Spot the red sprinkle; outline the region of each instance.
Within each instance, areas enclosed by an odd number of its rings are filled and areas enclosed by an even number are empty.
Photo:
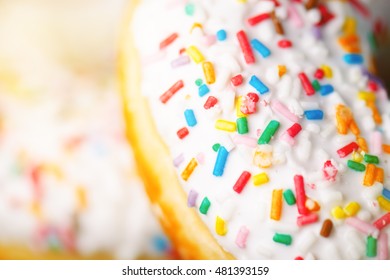
[[[262,13],[264,14],[260,14],[252,17],[248,19],[248,24],[252,26],[253,26],[265,20],[270,18],[270,14],[268,13]]]
[[[318,221],[318,215],[314,213],[313,213],[309,215],[299,216],[297,219],[297,224],[298,226],[302,226],[313,223],[317,221]]]
[[[378,86],[374,81],[370,80],[369,80],[367,84],[367,87],[372,91],[376,92],[378,90]]]
[[[189,130],[185,127],[182,128],[177,131],[178,138],[179,137],[181,139],[182,139],[188,135],[189,134]]]
[[[242,84],[243,80],[243,76],[240,74],[237,75],[231,78],[231,82],[234,86],[238,86]]]
[[[338,170],[332,163],[330,160],[327,160],[324,164],[322,171],[323,171],[323,174],[326,180],[331,181],[335,181],[336,175],[337,177]]]
[[[252,49],[247,37],[246,33],[242,30],[237,33],[237,38],[239,42],[241,49],[244,55],[245,60],[247,64],[251,64],[255,62],[255,57],[253,53]]]
[[[206,110],[211,108],[215,106],[217,104],[218,100],[218,99],[213,96],[209,96],[204,105],[204,107]]]
[[[290,48],[292,46],[292,42],[291,41],[286,39],[281,39],[283,40],[278,41],[278,46],[281,48]]]
[[[360,13],[365,17],[367,18],[370,17],[370,13],[369,9],[358,0],[349,0],[349,3]]]
[[[310,214],[309,213],[309,212],[305,205],[306,199],[306,197],[304,185],[304,181],[303,176],[299,175],[295,175],[294,177],[294,181],[296,194],[296,200],[299,214],[304,215]]]
[[[390,224],[390,212],[388,212],[377,220],[375,221],[373,225],[379,230],[383,229],[385,227]]]
[[[178,34],[177,33],[173,33],[161,42],[159,47],[160,49],[160,50],[168,46],[174,42],[178,37]]]
[[[322,26],[329,22],[330,21],[335,18],[334,14],[331,13],[324,4],[318,4],[318,10],[320,11],[321,15],[321,20],[315,25],[318,26]]]
[[[338,150],[337,151],[337,152],[341,159],[347,156],[353,152],[359,149],[359,147],[357,143],[355,142],[351,142],[351,143]]]
[[[172,96],[182,88],[184,87],[184,82],[181,80],[180,80],[177,82],[163,94],[160,97],[160,101],[165,104]]]
[[[307,95],[310,96],[315,94],[315,90],[308,78],[306,74],[304,72],[300,72],[298,76],[301,81],[303,87]]]
[[[317,69],[314,75],[315,78],[320,79],[320,80],[324,78],[325,72],[324,74],[324,70],[319,68],[320,69]]]
[[[290,134],[288,135],[294,138],[302,129],[302,126],[298,123],[294,123],[291,127],[287,129],[287,133]]]
[[[298,256],[293,259],[295,260],[304,260],[303,257],[299,256]]]
[[[239,194],[241,193],[245,186],[248,182],[252,174],[247,171],[243,171],[239,178],[238,179],[233,187],[233,190]]]

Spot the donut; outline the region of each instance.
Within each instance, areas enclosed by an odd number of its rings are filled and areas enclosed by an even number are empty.
[[[385,22],[382,14],[388,4],[384,1],[286,1],[282,0],[262,1],[202,1],[154,1],[131,1],[124,25],[121,45],[119,71],[129,141],[134,149],[136,161],[147,192],[164,229],[182,258],[187,259],[388,259],[390,210],[390,103],[383,85],[376,76],[373,55],[385,32]]]

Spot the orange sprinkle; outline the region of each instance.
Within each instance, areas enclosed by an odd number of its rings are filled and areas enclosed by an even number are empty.
[[[281,217],[282,207],[282,199],[283,189],[274,189],[272,193],[272,197],[271,216],[270,214],[271,219],[278,221],[279,221]]]
[[[30,206],[31,207],[30,209],[34,216],[35,215],[38,219],[42,218],[42,211],[40,203],[37,201],[33,201]]]
[[[339,133],[344,135],[348,133],[348,128],[352,120],[352,114],[349,108],[344,105],[340,104],[336,106],[336,114],[337,128]]]
[[[375,181],[383,184],[384,182],[384,169],[379,167],[376,167]]]
[[[278,71],[279,77],[282,77],[287,71],[287,69],[285,65],[278,65]]]
[[[349,127],[352,133],[357,136],[360,134],[360,130],[356,123],[356,122],[353,118],[349,126]]]
[[[368,107],[372,110],[373,114],[373,118],[376,124],[378,124],[378,125],[382,123],[382,118],[376,105],[375,102],[371,101],[367,101],[366,103]]]
[[[359,146],[360,149],[366,153],[370,152],[369,151],[368,146],[366,140],[362,137],[357,137],[357,142]]]
[[[198,164],[195,158],[192,158],[191,160],[186,167],[182,173],[181,176],[184,181],[187,181],[197,166]]]
[[[310,198],[307,198],[305,202],[305,205],[308,210],[313,212],[318,211],[319,211],[321,207],[320,206],[318,202]]]
[[[214,68],[212,63],[207,61],[202,64],[202,66],[204,74],[207,84],[213,84],[215,81],[215,75]]]
[[[374,164],[368,164],[366,168],[365,177],[364,175],[363,185],[366,186],[372,186],[374,184],[376,176],[376,168]]]
[[[76,195],[78,203],[78,207],[81,211],[82,210],[86,209],[87,205],[87,197],[85,188],[81,186],[78,186],[76,189]]]
[[[390,154],[390,145],[383,144],[382,146],[383,152]]]

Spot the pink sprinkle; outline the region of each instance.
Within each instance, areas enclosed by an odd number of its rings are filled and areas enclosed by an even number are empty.
[[[388,234],[385,232],[381,232],[378,239],[378,259],[383,260],[388,260],[389,255],[388,252]]]
[[[379,131],[375,131],[371,133],[371,153],[377,155],[383,154],[382,153],[382,135]]]
[[[330,160],[329,160],[325,162],[322,170],[323,172],[323,174],[326,180],[333,182],[334,182],[338,172],[338,169],[334,166]]]
[[[237,236],[236,239],[235,243],[236,243],[238,247],[244,249],[246,246],[246,242],[249,234],[249,230],[244,226],[242,226],[239,231]]]
[[[197,196],[198,198],[198,193],[194,190],[191,189],[188,195],[187,203],[188,207],[194,207],[196,202]]]
[[[256,105],[259,100],[259,98],[257,94],[255,93],[248,93],[248,94],[244,96],[241,99],[241,103],[240,110],[243,114],[247,114],[246,115],[255,113],[257,109],[256,106]]]
[[[293,3],[288,6],[288,13],[292,22],[295,27],[299,28],[303,27],[303,21],[299,13],[296,9]]]
[[[184,55],[182,56],[181,56],[177,58],[171,62],[171,66],[172,68],[176,68],[190,63],[190,59],[189,56]]]
[[[370,235],[374,237],[377,237],[379,232],[377,228],[372,225],[365,222],[355,217],[350,217],[345,220],[346,224],[347,224],[353,227],[357,230],[367,235]]]
[[[203,164],[205,159],[205,157],[204,153],[199,153],[196,157],[197,161],[201,164]]]
[[[296,123],[299,121],[298,117],[291,112],[285,105],[280,102],[276,100],[273,100],[271,103],[271,108],[275,111],[279,113],[285,117],[289,120],[295,123]]]
[[[241,135],[236,135],[233,137],[233,141],[235,144],[239,144],[246,145],[246,146],[254,148],[257,147],[257,139],[256,139],[252,137]]]
[[[208,47],[212,45],[216,42],[216,36],[213,34],[208,35],[204,36],[202,40],[204,45]]]
[[[309,224],[311,224],[317,221],[318,221],[318,215],[314,213],[311,213],[313,214],[299,216],[297,219],[297,225],[299,226],[303,226]]]
[[[289,133],[283,133],[280,138],[282,140],[289,144],[290,146],[294,146],[295,144],[295,139],[289,135],[287,134]]]
[[[176,157],[173,161],[174,166],[177,167],[184,161],[184,154],[180,154],[180,155]]]

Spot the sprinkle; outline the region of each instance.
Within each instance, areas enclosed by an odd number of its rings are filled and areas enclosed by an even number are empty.
[[[311,213],[313,214],[299,216],[297,219],[297,225],[299,226],[303,226],[305,225],[314,223],[318,221],[318,215],[314,213]]]
[[[292,22],[295,26],[295,27],[299,28],[303,27],[304,23],[301,17],[294,4],[290,4],[289,6],[288,4],[288,13]]]
[[[272,200],[270,218],[273,220],[279,221],[281,217],[282,207],[282,201],[283,189],[274,189],[272,193]]]
[[[292,43],[291,41],[286,39],[283,39],[278,41],[278,46],[281,48],[288,48],[292,47]]]
[[[190,162],[188,164],[184,170],[181,174],[182,179],[185,181],[187,181],[197,166],[198,164],[195,158],[192,158]]]
[[[198,195],[198,194],[195,190],[191,189],[188,195],[187,203],[188,207],[193,207],[195,206]]]
[[[333,228],[333,224],[331,220],[330,219],[326,219],[323,223],[320,231],[320,235],[326,238],[330,236],[331,233]]]
[[[297,204],[299,214],[303,215],[307,215],[308,214],[308,210],[305,205],[306,197],[306,195],[304,185],[304,180],[303,176],[299,175],[295,175],[294,178],[295,190],[296,194]]]
[[[366,249],[366,256],[369,257],[376,257],[377,255],[377,239],[373,238],[372,236],[368,236],[367,238]]]
[[[237,75],[231,78],[231,82],[233,85],[234,86],[238,86],[242,84],[243,80],[243,76],[240,74]]]
[[[317,26],[322,26],[329,22],[330,21],[335,17],[328,9],[324,4],[318,4],[318,10],[320,11],[321,15],[321,20],[320,22],[315,25]]]
[[[370,13],[369,9],[358,0],[349,0],[349,3],[360,13],[365,17],[367,18],[370,17]]]
[[[170,35],[165,39],[161,42],[159,46],[160,50],[165,48],[171,44],[178,38],[178,34],[176,33],[174,33]]]
[[[379,164],[379,158],[377,156],[373,155],[365,154],[364,157],[364,161],[368,163],[377,164]]]
[[[182,88],[184,87],[184,84],[182,80],[179,80],[163,94],[159,98],[161,102],[165,104],[170,98]]]
[[[257,110],[257,102],[259,101],[259,97],[258,94],[254,93],[249,93],[244,96],[239,97],[239,99],[237,103],[239,103],[240,107],[239,106],[240,111],[243,115],[244,116],[255,113]]]
[[[373,114],[373,118],[376,124],[379,125],[382,123],[382,118],[380,113],[374,101],[369,101],[365,104],[367,104],[367,107],[371,109]]]
[[[186,15],[190,16],[194,15],[195,9],[195,5],[192,3],[187,3],[185,6],[185,11]]]
[[[251,47],[248,40],[246,33],[242,30],[237,33],[237,38],[239,42],[240,46],[244,56],[244,58],[247,64],[251,64],[255,62],[255,58]]]
[[[267,174],[265,173],[260,173],[254,176],[253,177],[253,184],[256,186],[258,186],[266,183],[269,182],[269,179]]]
[[[207,61],[202,64],[202,66],[204,74],[207,84],[213,84],[215,81],[215,75],[214,68],[212,63]]]
[[[215,128],[221,130],[229,132],[235,132],[236,130],[236,124],[237,123],[224,120],[217,120],[215,126]]]
[[[305,91],[308,96],[314,95],[315,94],[315,90],[309,80],[307,76],[304,72],[302,72],[298,74],[298,76]]]
[[[273,100],[271,103],[271,108],[275,111],[279,113],[285,117],[289,120],[295,123],[299,122],[299,118],[294,114],[282,103],[276,100]]]
[[[217,104],[218,100],[218,99],[213,96],[209,96],[204,105],[204,108],[207,110],[213,107]]]
[[[240,117],[242,118],[237,118],[236,122],[237,126],[237,130],[239,134],[245,134],[249,132],[247,118],[245,117]]]
[[[344,62],[345,62],[350,65],[358,65],[363,63],[364,61],[363,56],[359,54],[345,54],[343,58]]]
[[[377,199],[378,202],[381,208],[383,208],[385,211],[390,212],[390,201],[383,197],[384,196],[379,196]]]
[[[243,226],[242,226],[239,231],[236,238],[235,242],[238,247],[242,249],[244,249],[246,247],[246,243],[249,233],[249,229],[247,227]]]
[[[182,128],[177,131],[177,135],[180,139],[184,139],[189,133],[189,130],[185,127]]]
[[[85,188],[81,186],[78,186],[76,189],[76,195],[78,203],[78,208],[81,210],[83,210],[87,208],[88,203],[87,198],[87,194]]]
[[[285,65],[278,65],[278,76],[281,77],[287,72],[287,69]]]
[[[302,130],[302,126],[298,123],[294,123],[291,127],[287,129],[287,134],[293,138]]]
[[[253,164],[261,168],[267,168],[271,167],[272,163],[272,149],[267,149],[267,147],[271,147],[266,145],[262,145],[257,148],[253,157]],[[264,148],[265,146],[265,150]]]
[[[364,172],[366,169],[365,165],[351,160],[348,160],[347,165],[349,168],[355,170],[355,171]]]
[[[381,147],[383,147],[382,140],[382,136],[381,132],[377,131],[373,131],[371,134],[371,141],[372,153],[375,154],[381,154],[382,150]]]
[[[355,142],[351,142],[351,143],[338,150],[337,151],[337,152],[341,159],[349,155],[355,151],[357,151],[359,147],[357,143]]]
[[[326,78],[331,79],[333,77],[333,73],[331,68],[327,65],[322,65],[321,68],[323,71]]]
[[[376,167],[375,180],[375,181],[380,183],[383,184],[384,182],[384,172],[383,168]]]
[[[389,255],[388,252],[388,234],[385,232],[381,232],[378,239],[378,259],[383,260],[388,260]]]
[[[178,67],[183,66],[190,63],[190,59],[189,56],[186,55],[182,55],[171,62],[171,66],[172,68],[176,68]]]
[[[184,155],[183,153],[181,154],[174,159],[173,162],[174,166],[177,167],[184,161]]]
[[[331,212],[332,216],[336,219],[344,219],[346,216],[344,211],[340,206],[336,206],[332,208]]]
[[[257,25],[259,23],[270,18],[270,14],[268,13],[262,13],[264,14],[260,14],[252,17],[248,19],[248,24],[251,26]]]
[[[233,190],[239,194],[240,194],[248,182],[252,174],[247,171],[243,171],[239,178],[237,180],[233,187]]]
[[[278,17],[276,16],[275,12],[271,12],[270,14],[271,18],[272,21],[275,29],[275,32],[280,35],[284,35],[284,29],[282,24]]]
[[[321,96],[325,96],[330,94],[334,92],[334,89],[332,85],[322,85],[320,89],[320,92]]]
[[[221,146],[218,151],[217,157],[216,160],[213,171],[213,175],[218,177],[223,175],[225,166],[226,164],[229,153],[226,149],[225,147]]]
[[[193,110],[192,109],[188,109],[184,111],[185,118],[188,126],[193,127],[197,124],[197,121]]]
[[[321,90],[321,86],[319,82],[317,81],[319,80],[314,80],[312,83],[312,85],[315,91],[317,92]]]
[[[208,211],[211,204],[208,198],[206,196],[202,201],[200,206],[199,209],[200,213],[204,214],[205,215],[206,215]]]
[[[273,240],[274,242],[283,244],[287,245],[291,245],[292,241],[292,239],[291,235],[275,233],[274,237],[273,235]]]
[[[360,204],[356,202],[351,202],[346,205],[343,210],[348,217],[355,216],[360,209]]]
[[[378,230],[382,230],[384,228],[388,225],[390,224],[390,212],[383,215],[383,216],[376,220],[373,224]]]
[[[331,160],[327,160],[324,164],[322,171],[323,171],[324,178],[329,181],[334,182],[338,173],[338,169],[332,164]]]
[[[290,206],[295,204],[296,202],[295,196],[294,195],[291,189],[288,189],[283,192],[283,196],[287,204],[290,205]]]
[[[314,75],[314,77],[321,80],[324,76],[325,75],[324,70],[319,68],[320,69],[317,69]]]
[[[265,93],[269,92],[269,88],[257,77],[254,75],[250,78],[249,84],[253,87],[261,94],[265,94]]]
[[[319,211],[321,207],[320,206],[318,202],[312,199],[308,198],[307,198],[305,202],[305,206],[308,210],[312,212]]]
[[[235,135],[233,139],[234,143],[237,144],[241,144],[249,147],[254,148],[257,146],[257,139],[256,139],[252,137],[241,135]]]
[[[383,152],[389,154],[390,154],[390,145],[384,144],[383,143],[382,148]]]
[[[199,87],[200,86],[203,84],[203,80],[200,78],[199,78],[195,80],[195,85]]]
[[[257,39],[253,39],[252,41],[251,39],[251,45],[256,51],[260,53],[263,58],[264,58],[268,57],[271,53],[271,51],[263,44],[258,40]]]
[[[305,114],[306,119],[311,120],[322,120],[324,118],[324,114],[322,110],[306,110],[308,111],[304,111],[304,116]]]
[[[216,226],[215,224],[216,233],[221,236],[222,236],[226,235],[227,231],[226,223],[225,220],[218,216],[216,218]]]
[[[365,139],[361,137],[357,137],[357,142],[359,146],[360,149],[365,152],[368,152],[368,146]]]
[[[363,221],[355,217],[350,217],[345,220],[345,223],[353,227],[364,234],[369,235],[375,235],[379,232],[378,231],[374,226]]]
[[[207,85],[204,84],[202,85],[198,88],[198,93],[200,97],[202,97],[210,92],[210,90]]]
[[[390,201],[390,190],[386,188],[383,188],[382,193],[383,197],[384,197],[388,200]]]
[[[348,130],[351,123],[353,119],[352,113],[350,109],[344,105],[343,104],[339,104],[336,108],[336,117],[338,133],[342,134],[344,135],[348,133]]]
[[[279,122],[275,120],[271,120],[263,132],[258,140],[258,144],[268,144],[279,128],[280,127],[280,123]]]
[[[194,62],[198,64],[204,61],[204,57],[197,47],[193,46],[191,46],[186,49],[186,51],[187,53]]]
[[[358,97],[360,100],[369,101],[374,101],[376,100],[376,96],[373,92],[359,91],[358,93]]]
[[[215,152],[217,152],[221,145],[218,143],[217,143],[213,145],[212,148]]]
[[[227,36],[227,34],[225,30],[221,29],[222,30],[218,30],[216,34],[216,36],[218,40],[218,41],[222,41],[226,40]]]

